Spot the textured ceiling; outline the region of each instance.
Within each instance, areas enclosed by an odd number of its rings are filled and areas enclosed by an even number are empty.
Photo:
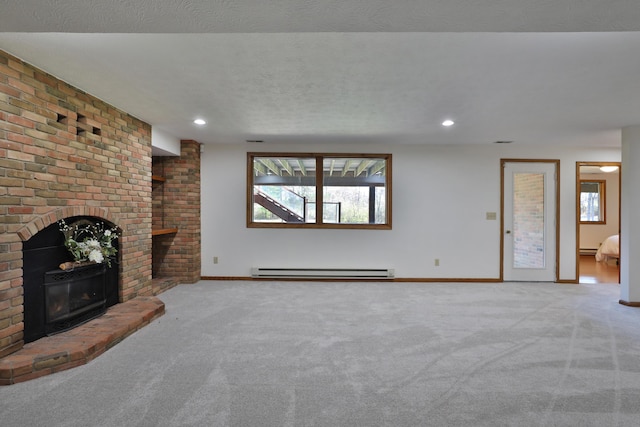
[[[0,49],[7,51],[132,114],[173,135],[202,142],[241,143],[248,139],[263,139],[269,142],[371,142],[451,144],[487,144],[500,139],[525,144],[620,146],[620,127],[640,124],[640,9],[634,1],[566,0],[562,1],[486,0],[425,0],[268,1],[156,1],[23,0],[2,5],[0,20]],[[190,122],[198,116],[209,122],[199,129]],[[439,126],[446,117],[457,122],[451,129]]]
[[[371,0],[118,0],[21,0],[3,3],[0,27],[5,32],[73,32],[152,33],[226,33],[249,32],[261,33],[302,32],[480,32],[640,31],[640,9],[636,0]]]

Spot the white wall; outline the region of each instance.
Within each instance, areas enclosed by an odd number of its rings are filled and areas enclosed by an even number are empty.
[[[619,232],[619,199],[620,195],[619,176],[619,172],[613,173],[581,174],[581,179],[592,180],[605,180],[605,208],[606,210],[605,214],[606,224],[580,224],[580,245],[581,249],[597,249],[606,238]]]
[[[300,150],[291,145],[252,145],[210,144],[205,146],[202,158],[202,276],[249,276],[251,267],[386,267],[395,269],[396,278],[453,278],[492,279],[500,277],[500,158],[561,159],[560,244],[560,280],[575,280],[576,263],[575,189],[576,161],[620,161],[620,149],[556,149],[549,147],[520,147],[516,145],[450,146],[439,145],[409,146],[352,145],[305,146]],[[393,157],[393,230],[279,229],[246,229],[246,155],[247,151],[336,153],[343,152],[390,153]],[[486,212],[497,212],[497,220],[486,220]],[[434,258],[440,259],[440,266],[434,266]],[[219,263],[213,264],[213,256],[218,257]]]

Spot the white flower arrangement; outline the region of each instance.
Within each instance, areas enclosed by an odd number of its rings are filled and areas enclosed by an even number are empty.
[[[117,227],[105,228],[104,223],[100,222],[93,223],[87,220],[80,220],[68,226],[64,220],[60,220],[58,223],[60,231],[64,234],[65,238],[64,244],[73,257],[75,262],[91,261],[99,264],[105,262],[110,268],[112,259],[116,256],[117,250],[112,244],[113,240],[118,238]]]

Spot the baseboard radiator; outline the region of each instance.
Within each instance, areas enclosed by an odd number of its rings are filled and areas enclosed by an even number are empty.
[[[301,278],[299,279],[312,278],[341,279],[389,279],[394,277],[394,269],[365,269],[343,268],[268,268],[254,267],[251,270],[252,277],[259,278]]]

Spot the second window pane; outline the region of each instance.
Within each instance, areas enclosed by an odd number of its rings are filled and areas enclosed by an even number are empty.
[[[323,223],[361,224],[382,224],[386,223],[385,198],[385,186],[386,160],[382,158],[331,158],[323,158]]]

